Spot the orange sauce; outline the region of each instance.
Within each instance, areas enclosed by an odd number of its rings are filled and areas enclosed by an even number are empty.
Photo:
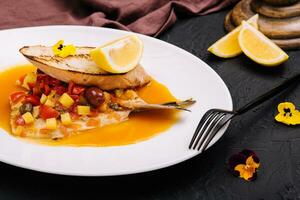
[[[30,141],[48,145],[61,146],[114,146],[131,144],[146,140],[168,129],[177,122],[178,116],[176,111],[166,110],[153,110],[151,111],[147,111],[130,114],[129,120],[119,124],[107,126],[86,131],[74,136],[58,140],[28,140]],[[9,100],[8,99],[10,93],[21,90],[19,86],[16,86],[15,81],[25,74],[37,69],[31,65],[23,65],[10,68],[0,73],[0,83],[1,87],[0,92],[0,127],[9,132],[10,132],[9,118],[10,112]],[[149,103],[163,103],[176,100],[176,99],[165,86],[152,79],[152,83],[138,90],[139,96]]]

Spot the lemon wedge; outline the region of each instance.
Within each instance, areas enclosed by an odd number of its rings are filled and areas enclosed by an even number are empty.
[[[223,37],[217,41],[211,46],[208,49],[208,51],[219,57],[225,58],[229,58],[234,57],[242,53],[242,51],[239,45],[238,40],[238,36],[241,29],[241,25],[240,25]],[[252,16],[247,22],[257,29],[258,27],[257,20],[258,22],[258,14]]]
[[[113,73],[125,73],[131,70],[136,67],[140,60],[142,55],[143,49],[143,44],[141,40],[137,36],[133,35],[131,35],[115,40],[104,45],[94,49],[90,51],[90,55],[93,60],[99,67],[108,72]]]
[[[286,53],[273,42],[262,33],[256,29],[251,26],[250,24],[243,20],[242,24],[242,28],[239,34],[238,38],[239,44],[244,54],[251,59],[256,62],[262,65],[269,66],[275,66],[280,64],[287,60],[289,57]]]

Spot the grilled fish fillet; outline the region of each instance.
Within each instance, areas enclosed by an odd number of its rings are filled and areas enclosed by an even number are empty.
[[[94,47],[76,47],[76,53],[74,56],[70,56],[63,58],[54,55],[51,47],[42,46],[38,45],[39,46],[25,46],[19,50],[30,62],[42,71],[47,74],[55,78],[65,82],[73,81],[74,83],[82,85],[93,85],[98,87],[104,90],[123,89],[133,88],[138,87],[145,85],[150,82],[151,78],[140,65],[128,72],[123,74],[111,74],[103,70],[97,66],[95,62],[94,63],[90,57],[89,52]]]

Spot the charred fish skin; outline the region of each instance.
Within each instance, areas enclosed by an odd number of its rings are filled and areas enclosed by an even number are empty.
[[[93,85],[98,87],[103,90],[126,89],[132,88],[141,87],[147,84],[151,81],[151,77],[149,76],[141,65],[136,66],[133,70],[123,74],[111,74],[103,70],[94,63],[90,57],[88,52],[94,47],[76,47],[76,54],[73,56],[69,56],[65,58],[61,58],[54,55],[51,47],[48,47],[39,45],[37,46],[27,46],[23,47],[19,50],[22,55],[30,62],[35,66],[45,73],[59,80],[66,82],[72,81],[78,84],[83,85]]]

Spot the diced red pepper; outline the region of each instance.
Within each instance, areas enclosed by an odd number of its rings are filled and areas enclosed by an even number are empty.
[[[68,111],[71,113],[77,113],[77,105],[79,105],[75,102],[72,106],[68,108]]]
[[[24,80],[26,76],[26,74],[22,76],[19,78],[20,83],[23,84]]]
[[[39,114],[41,118],[45,120],[51,118],[57,118],[59,116],[59,112],[57,111],[53,108],[46,105],[41,105],[40,108],[40,114]]]
[[[73,83],[75,82],[70,81],[68,85],[68,94],[72,94],[73,88],[75,84]]]
[[[49,76],[46,74],[37,74],[37,81],[45,80],[46,76],[47,77]]]
[[[26,93],[21,91],[19,92],[15,92],[10,95],[10,99],[14,104],[16,102],[26,95]]]
[[[77,85],[75,85],[72,90],[72,94],[78,95],[82,93],[85,89],[85,87]]]
[[[33,89],[35,85],[35,83],[32,83],[28,82],[27,84],[31,90],[32,89]]]
[[[50,86],[53,86],[54,87],[59,85],[60,84],[60,80],[56,79],[52,77],[49,77],[48,81]]]
[[[58,95],[61,95],[66,92],[66,88],[65,87],[60,85],[61,86],[55,86],[54,89]]]
[[[29,95],[25,96],[25,98],[23,102],[27,103],[31,103],[32,105],[36,106],[40,104],[40,98],[38,96],[34,95]]]
[[[34,96],[35,95],[40,96],[41,94],[41,90],[39,86],[37,84],[36,86],[32,88],[32,92]]]
[[[70,95],[71,98],[76,102],[78,102],[80,98],[79,95]]]
[[[15,123],[17,124],[15,125],[24,126],[25,125],[25,121],[20,114],[16,119]]]
[[[50,87],[46,84],[44,86],[44,93],[45,95],[49,95],[51,91]]]
[[[71,115],[71,119],[74,121],[79,119],[80,116],[76,113],[78,112],[71,112],[70,115]]]

